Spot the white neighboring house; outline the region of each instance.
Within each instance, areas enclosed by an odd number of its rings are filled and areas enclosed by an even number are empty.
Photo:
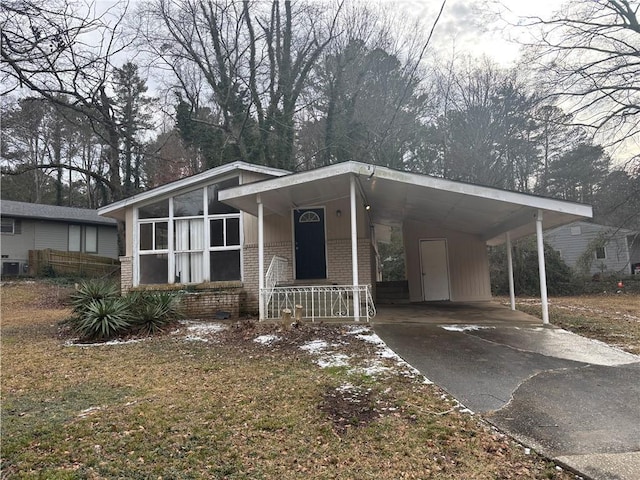
[[[6,200],[2,200],[0,204],[1,220],[0,233],[0,247],[3,275],[18,275],[27,273],[27,267],[30,250],[41,250],[48,249],[73,252],[80,252],[118,259],[117,223],[115,220],[99,216],[96,210],[28,203]]]
[[[569,266],[577,271],[591,275],[600,274],[640,274],[640,232],[581,221],[548,230],[544,235],[545,241],[552,247],[559,252],[561,257]]]

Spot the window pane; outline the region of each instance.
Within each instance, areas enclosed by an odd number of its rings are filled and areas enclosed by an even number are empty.
[[[69,239],[68,246],[69,244],[68,250],[74,252],[79,252],[81,249],[81,227],[78,225],[69,225]]]
[[[239,177],[236,177],[208,186],[208,211],[210,215],[215,214],[238,213],[239,210],[218,201],[218,191],[240,185],[239,184]]]
[[[599,259],[605,259],[606,257],[606,252],[605,247],[597,247],[595,251],[596,253],[596,258]]]
[[[180,195],[174,197],[174,217],[194,216],[203,215],[203,205],[204,207],[203,193],[203,189],[199,189]]]
[[[139,233],[140,231],[139,246],[140,250],[153,250],[153,238],[152,234],[153,224],[149,223],[140,224]]]
[[[211,246],[224,246],[224,233],[223,229],[224,219],[215,219],[210,221],[210,242]]]
[[[210,252],[210,277],[211,281],[227,281],[240,280],[240,250],[229,250],[227,251],[222,251]]]
[[[204,223],[203,219],[193,219],[191,220],[177,220],[174,224],[174,240],[175,250],[179,251],[194,250],[202,250],[204,247]]]
[[[85,226],[85,252],[92,253],[97,253],[98,249],[97,245],[98,241],[97,236],[97,227],[93,226]]]
[[[168,279],[167,273],[168,271],[168,254],[159,254],[157,255],[143,255],[139,256],[140,264],[140,284],[166,284]]]
[[[155,222],[155,250],[163,250],[168,249],[168,222]]]
[[[226,245],[230,246],[233,245],[240,245],[240,218],[227,218],[226,221]]]
[[[175,277],[176,275],[175,281],[179,283],[199,283],[204,280],[203,261],[203,255],[200,251],[199,253],[180,253],[175,255],[175,270],[176,268]]]
[[[138,213],[139,218],[164,218],[169,217],[169,201],[170,200],[167,199],[139,208]]]
[[[13,234],[14,232],[14,220],[12,219],[1,219],[0,233],[4,233]]]

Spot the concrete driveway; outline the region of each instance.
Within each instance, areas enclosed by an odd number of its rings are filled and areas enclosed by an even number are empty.
[[[519,312],[513,312],[497,304],[455,305],[405,306],[382,309],[373,324],[374,330],[396,353],[469,408],[525,444],[550,457],[596,479],[640,480],[640,357],[633,355],[554,327],[542,327],[538,319]]]

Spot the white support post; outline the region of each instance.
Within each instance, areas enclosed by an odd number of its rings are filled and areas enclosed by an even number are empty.
[[[352,256],[352,283],[355,287],[359,285],[358,272],[358,261],[357,238],[357,211],[356,192],[355,177],[351,175],[350,182],[350,208],[351,230]],[[354,321],[360,321],[360,305],[359,292],[355,288],[353,293],[354,309]]]
[[[512,248],[510,236],[510,232],[506,232],[506,247],[507,251],[508,273],[509,289],[511,310],[515,310],[515,297],[514,282],[513,267]]]
[[[259,320],[265,320],[264,288],[265,275],[264,268],[264,221],[263,204],[260,195],[257,195],[258,217],[258,270],[259,280]]]
[[[543,213],[542,210],[538,210],[536,217],[536,228],[537,248],[539,271],[542,310],[543,324],[549,324],[549,315],[547,291],[545,262],[544,253],[544,244],[542,230]]]

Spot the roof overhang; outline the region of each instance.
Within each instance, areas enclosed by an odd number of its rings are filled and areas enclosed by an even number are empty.
[[[535,218],[539,210],[543,210],[543,227],[547,229],[592,216],[592,206],[437,178],[426,175],[398,171],[383,167],[353,162],[346,162],[314,170],[262,181],[220,191],[219,200],[257,216],[257,200],[259,195],[266,214],[289,215],[292,208],[301,208],[320,204],[349,196],[350,177],[356,177],[360,198],[371,207],[368,212],[373,223],[399,227],[406,220],[427,223],[434,226],[479,236],[491,246],[504,242],[506,232],[510,232],[512,240],[535,233]]]
[[[220,166],[158,187],[132,196],[105,206],[98,209],[98,214],[124,221],[126,208],[164,197],[184,189],[191,188],[195,188],[200,185],[204,185],[212,179],[218,177],[223,177],[234,172],[243,171],[257,173],[273,177],[279,177],[291,174],[291,172],[285,170],[251,164],[239,161]]]

